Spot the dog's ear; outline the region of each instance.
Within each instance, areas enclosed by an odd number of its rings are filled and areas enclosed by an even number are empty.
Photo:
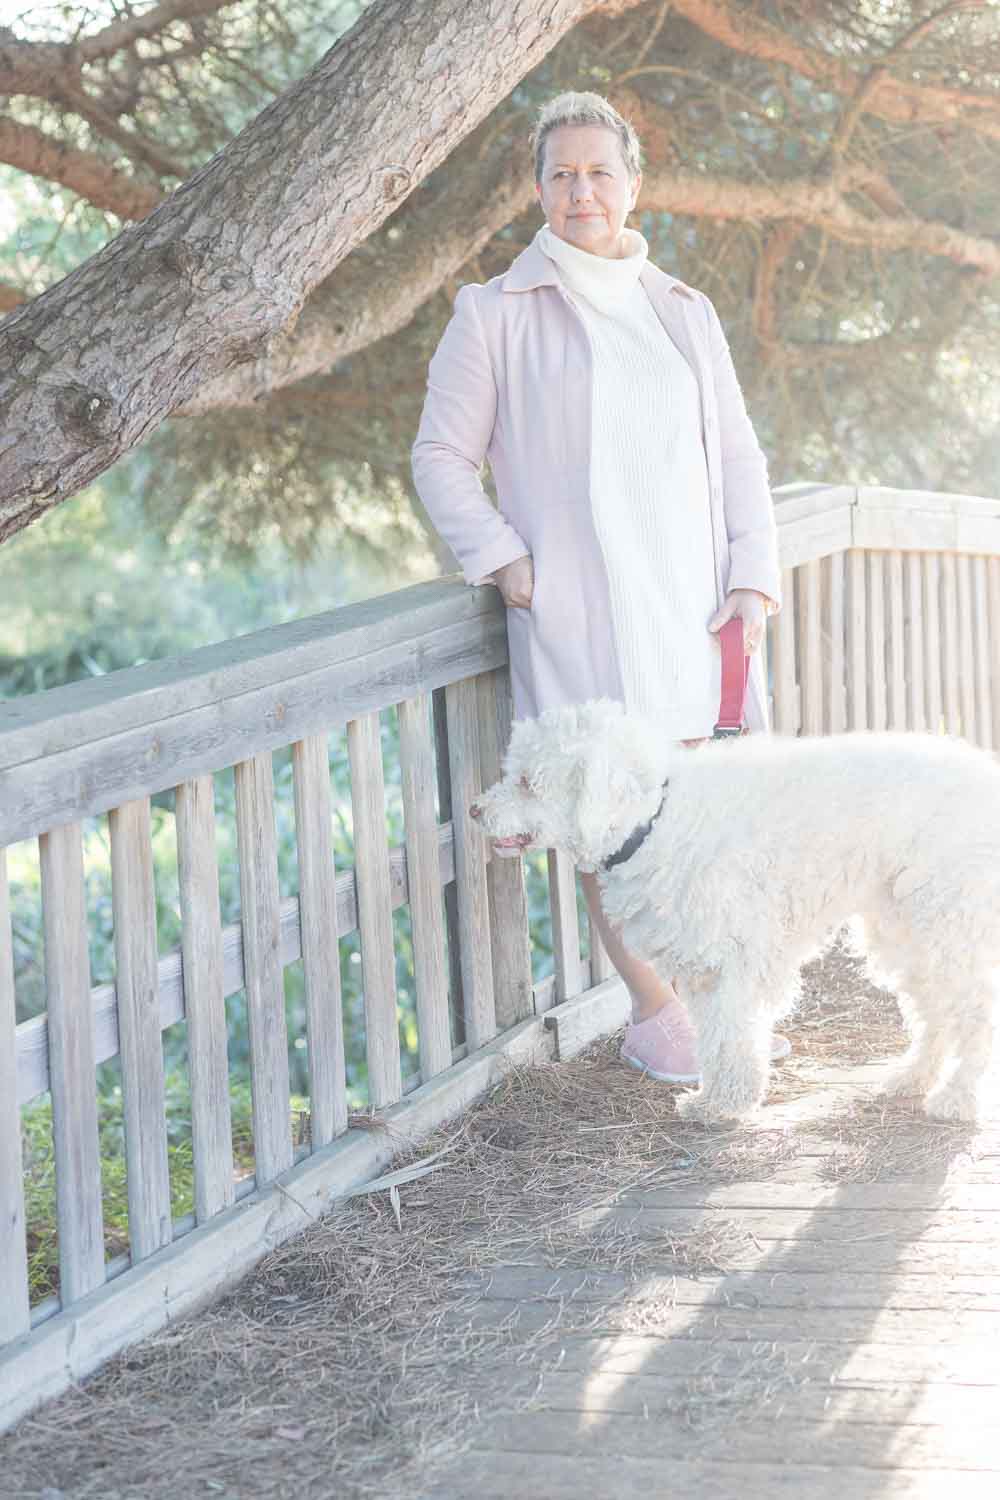
[[[575,776],[577,792],[575,819],[581,840],[585,848],[597,851],[605,845],[609,832],[629,831],[633,824],[633,808],[642,798],[644,789],[632,768],[615,763],[607,744],[596,742],[587,746],[578,763]]]

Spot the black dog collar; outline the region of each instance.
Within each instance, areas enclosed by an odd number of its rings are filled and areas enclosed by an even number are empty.
[[[601,868],[607,870],[620,863],[627,861],[639,848],[651,829],[652,825],[662,808],[668,784],[669,777],[663,784],[663,794],[655,813],[642,825],[637,826],[618,850],[601,862]]]

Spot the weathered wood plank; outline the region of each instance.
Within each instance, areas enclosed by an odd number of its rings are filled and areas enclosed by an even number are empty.
[[[439,868],[437,815],[434,798],[435,764],[430,700],[424,693],[398,704],[400,769],[404,814],[408,892],[411,920],[420,1065],[423,1081],[435,1076],[450,1065],[452,1051],[444,920]]]
[[[949,734],[958,735],[962,733],[960,692],[959,687],[961,670],[959,638],[958,589],[956,559],[954,555],[943,555],[940,561],[941,573],[942,676],[944,708],[946,727]]]
[[[451,876],[444,888],[444,911],[447,942],[450,1016],[453,1041],[457,1046],[465,1043],[464,1005],[458,901],[454,852],[454,829],[452,823],[452,796],[448,739],[448,718],[445,688],[434,690],[432,695],[439,818],[449,837],[452,856]]]
[[[297,742],[292,747],[293,778],[299,882],[300,925],[307,1025],[311,1140],[314,1150],[327,1144],[347,1128],[347,1105],[335,872],[333,850],[328,736],[319,734]]]
[[[868,605],[865,577],[866,573],[866,555],[860,548],[851,548],[846,557],[847,610],[846,625],[846,680],[848,721],[849,729],[860,730],[869,727],[867,700],[867,629]]]
[[[44,1015],[19,1024],[17,1036],[19,1103],[23,1104],[48,1089],[47,1024]],[[90,1000],[94,1013],[96,1061],[100,1062],[118,1054],[118,1036],[113,985],[94,986]],[[164,1028],[184,1018],[184,1004],[181,949],[158,960],[161,1024]],[[242,934],[238,923],[223,928],[223,983],[226,996],[238,992],[244,985]],[[282,966],[287,966],[301,957],[301,948],[298,897],[285,898],[280,907]],[[342,935],[354,931],[358,925],[356,890],[353,871],[347,871],[336,878],[338,929]],[[453,835],[450,823],[437,829],[441,884],[454,889]],[[393,849],[389,855],[393,910],[407,901],[404,849]]]
[[[157,932],[149,800],[141,799],[113,809],[109,815],[117,1002],[125,1133],[130,1250],[136,1263],[170,1242],[172,1235],[162,1040],[159,1018]]]
[[[182,784],[175,791],[175,808],[182,935],[183,985],[191,1095],[196,1218],[200,1224],[234,1203],[233,1159],[224,985],[223,933],[221,924],[213,781],[209,775]],[[161,983],[159,998],[161,1027],[164,996]]]
[[[884,553],[870,550],[867,554],[867,598],[868,602],[867,623],[868,727],[875,730],[885,730],[887,722],[887,692],[886,687]]]
[[[81,825],[65,824],[39,837],[47,1004],[47,1030],[55,1160],[61,1299],[65,1307],[102,1284],[104,1277],[103,1229],[95,1070]]]
[[[347,731],[354,824],[354,872],[357,885],[364,999],[369,1106],[380,1108],[399,1100],[402,1090],[395,966],[395,948],[386,832],[385,793],[379,714],[375,713],[349,722]]]
[[[898,1430],[877,1424],[842,1424],[832,1420],[798,1423],[794,1420],[795,1380],[792,1375],[781,1421],[740,1422],[737,1443],[730,1424],[709,1425],[696,1436],[699,1462],[728,1465],[732,1483],[743,1493],[742,1474],[752,1467],[773,1463],[778,1432],[783,1466],[790,1478],[802,1466],[822,1465],[852,1471],[923,1473],[993,1473],[995,1483],[1000,1483],[1000,1460],[996,1454],[996,1429],[957,1429],[911,1425]],[[542,1483],[549,1455],[592,1457],[616,1456],[626,1464],[637,1451],[666,1463],[691,1458],[694,1438],[681,1417],[671,1420],[665,1412],[656,1420],[649,1420],[651,1413],[620,1413],[609,1423],[600,1411],[581,1414],[578,1420],[557,1421],[558,1411],[576,1412],[571,1404],[565,1408],[525,1412],[489,1422],[487,1432],[476,1440],[497,1449],[537,1455]],[[752,1356],[745,1354],[746,1379],[752,1379]],[[693,1412],[700,1406],[696,1395],[690,1400]],[[797,1493],[812,1496],[813,1490],[804,1486]],[[543,1380],[540,1402],[547,1408]],[[717,1386],[726,1380],[724,1371],[718,1377]],[[587,1378],[577,1377],[583,1387]]]
[[[845,729],[847,721],[845,675],[845,554],[841,552],[824,559],[822,588],[824,607],[823,627],[826,637],[826,657],[824,722],[827,733],[836,733]]]
[[[797,519],[783,520],[778,529],[779,560],[782,568],[795,567],[845,549],[851,545],[853,533],[853,510],[851,506],[839,506],[833,509]]]
[[[907,726],[906,684],[904,658],[904,616],[903,555],[897,548],[887,552],[885,560],[887,593],[888,663],[888,728],[895,730],[905,730]]]
[[[342,658],[344,643],[307,620],[275,628],[281,631],[314,630],[302,657],[314,664],[306,668],[292,646],[256,663],[249,657],[231,672],[196,672],[188,693],[182,676],[177,683],[179,700],[194,699],[196,707],[181,708],[155,675],[148,693],[141,674],[167,663],[110,673],[90,682],[107,683],[122,676],[129,678],[136,701],[120,695],[110,705],[100,701],[77,714],[67,710],[67,725],[51,719],[19,732],[19,714],[0,704],[0,754],[12,763],[0,771],[0,842],[10,843],[73,817],[82,817],[173,786],[196,775],[224,769],[249,754],[270,751],[387,706],[417,690],[425,691],[504,663],[507,651],[504,615],[500,604],[474,612],[455,606],[456,622],[425,632],[416,619],[412,637],[400,632],[400,620],[388,618],[370,641],[363,630],[353,633],[354,652]],[[368,603],[398,609],[398,593]],[[245,652],[252,634],[224,644]],[[34,758],[23,753],[33,744],[40,748]],[[41,695],[59,699],[69,688]],[[492,588],[474,592],[496,595]]]
[[[456,871],[465,1037],[471,1053],[496,1034],[496,1021],[485,862],[486,843],[469,814],[469,807],[482,787],[480,783],[480,752],[478,730],[478,691],[475,677],[445,687]]]
[[[822,592],[822,572],[818,559],[802,563],[798,570],[797,621],[799,640],[801,720],[802,732],[808,735],[819,735],[823,729],[823,706],[824,702],[822,620],[823,609]]]
[[[575,868],[569,856],[560,850],[548,849],[547,854],[548,885],[555,979],[555,1004],[579,994],[584,987],[583,966],[580,955],[580,935],[576,889]]]
[[[236,820],[239,853],[244,972],[251,1060],[251,1087],[254,1134],[255,1172],[258,1184],[266,1183],[291,1166],[293,1157],[290,1115],[289,1071],[280,944],[279,895],[271,754],[267,752],[238,763],[235,768]]]
[[[959,697],[963,736],[973,743],[977,743],[977,731],[975,693],[975,664],[973,638],[973,599],[971,557],[963,553],[956,558],[958,615],[959,625]]]
[[[4,1289],[0,1299],[0,1346],[27,1332],[30,1326],[25,1211],[22,1174],[21,1125],[16,1083],[16,1016],[12,933],[10,915],[6,849],[0,847],[0,1284]]]
[[[522,1020],[532,1013],[532,975],[524,865],[522,859],[497,857],[488,859],[487,882],[496,1023],[501,1030]],[[509,667],[505,666],[478,676],[479,700],[480,775],[482,787],[488,787],[501,778],[503,756],[509,743],[512,709]]]
[[[922,565],[925,642],[924,656],[927,727],[933,733],[945,732],[942,678],[941,613],[941,573],[939,556],[932,553],[923,553],[921,559]]]
[[[990,688],[992,708],[992,741],[994,746],[1000,747],[1000,558],[990,557],[987,561],[987,579],[990,646],[989,658],[990,666]]]
[[[773,666],[772,672],[775,728],[780,733],[795,735],[799,728],[799,709],[796,664],[795,597],[795,572],[791,569],[782,569],[781,581],[783,603],[781,610],[770,618],[769,627],[771,637],[769,650]]]
[[[735,1469],[733,1461],[707,1461],[691,1455],[692,1437],[685,1457],[671,1458],[668,1466],[670,1493],[692,1500],[717,1500],[738,1493],[741,1500],[774,1500],[775,1496],[795,1496],[797,1500],[882,1500],[941,1500],[942,1493],[954,1500],[995,1500],[996,1474],[990,1471],[936,1469],[927,1473],[850,1465],[784,1464],[774,1455],[781,1429],[776,1423],[772,1440],[772,1463],[756,1462]],[[543,1467],[537,1454],[500,1451],[486,1446],[481,1436],[475,1446],[464,1452],[460,1465],[437,1482],[435,1500],[466,1500],[471,1494],[482,1500],[580,1500],[580,1496],[615,1496],[615,1500],[642,1500],[664,1494],[665,1462],[659,1455],[652,1458],[633,1452],[625,1463],[621,1455],[587,1451],[547,1455]]]
[[[905,673],[907,693],[907,722],[910,729],[922,732],[927,726],[925,695],[923,584],[922,579],[922,559],[920,553],[907,553],[905,560],[904,590],[905,634]]]
[[[689,1435],[685,1457],[653,1457],[601,1453],[588,1444],[576,1455],[547,1454],[543,1461],[536,1453],[502,1452],[488,1446],[482,1436],[463,1456],[460,1475],[453,1472],[436,1492],[438,1500],[458,1500],[474,1493],[481,1500],[504,1500],[513,1494],[524,1500],[579,1500],[580,1495],[614,1495],[622,1500],[640,1500],[660,1492],[665,1467],[669,1468],[671,1491],[693,1500],[715,1500],[738,1492],[743,1500],[773,1500],[774,1495],[793,1494],[815,1500],[841,1500],[845,1493],[858,1500],[937,1500],[945,1491],[956,1500],[988,1500],[997,1477],[987,1471],[935,1469],[927,1472],[847,1465],[797,1464],[789,1466],[776,1459],[772,1441],[772,1463],[755,1462],[736,1469],[733,1461],[710,1461],[693,1456],[698,1438]]]
[[[993,712],[991,678],[991,634],[989,620],[988,559],[982,556],[972,558],[973,616],[973,669],[976,724],[976,742],[985,749],[993,748]]]

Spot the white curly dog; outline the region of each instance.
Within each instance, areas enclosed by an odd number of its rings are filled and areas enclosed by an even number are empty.
[[[611,699],[597,699],[514,721],[500,781],[477,797],[469,811],[491,840],[523,835],[536,847],[564,849],[583,870],[596,870],[603,908],[627,949],[679,983],[695,1027],[702,1084],[677,1100],[680,1114],[706,1123],[741,1118],[758,1106],[767,1089],[771,1027],[799,998],[801,965],[821,952],[851,918],[874,979],[895,989],[912,1041],[884,1092],[923,1095],[927,1114],[952,1121],[977,1119],[990,1063],[1000,983],[1000,766],[991,754],[954,739],[926,734],[857,732],[812,738],[754,735],[689,749],[662,740],[648,722]]]

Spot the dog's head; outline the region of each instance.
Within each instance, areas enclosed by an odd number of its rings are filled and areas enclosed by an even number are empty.
[[[663,781],[666,748],[645,718],[625,711],[621,702],[597,698],[581,704],[548,709],[535,719],[515,720],[503,764],[503,779],[482,793],[469,809],[484,834],[494,840],[526,835],[532,847],[563,849],[583,870],[593,870],[624,842],[629,833],[657,809]]]

